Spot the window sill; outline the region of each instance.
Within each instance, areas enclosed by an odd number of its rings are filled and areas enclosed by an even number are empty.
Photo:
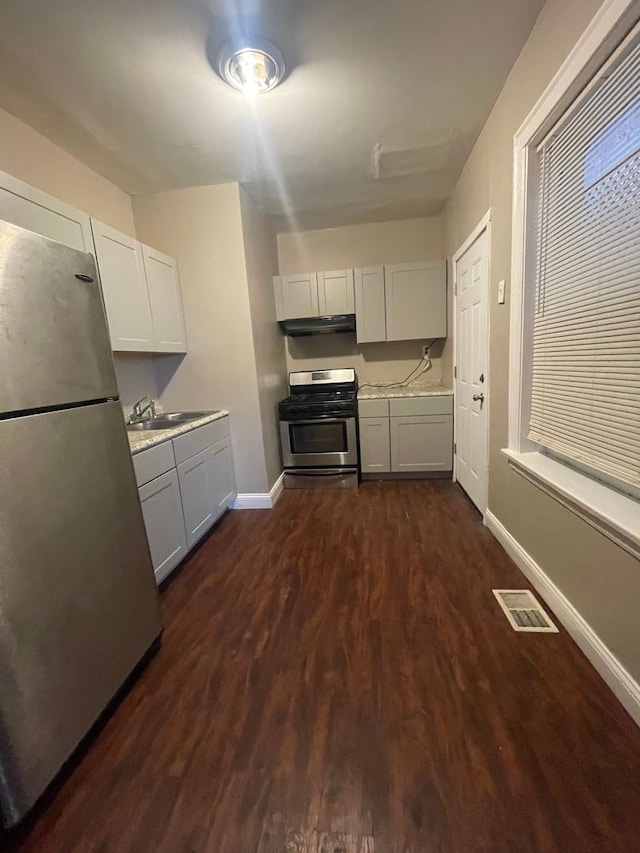
[[[510,467],[635,557],[640,559],[640,504],[635,500],[557,461],[537,452],[520,453],[509,449],[503,449]]]

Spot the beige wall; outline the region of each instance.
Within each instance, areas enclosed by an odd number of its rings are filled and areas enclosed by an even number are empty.
[[[507,443],[509,299],[503,307],[497,304],[497,281],[510,278],[512,191],[512,137],[600,5],[599,0],[548,0],[500,95],[457,184],[444,215],[447,257],[451,256],[490,207],[493,215],[490,296],[491,333],[490,366],[491,391],[489,508],[549,576],[636,679],[640,681],[640,621],[637,617],[636,603],[640,598],[640,565],[637,561],[510,469],[501,450]]]
[[[135,236],[132,205],[130,197],[113,184],[7,112],[0,110],[0,170],[5,172],[79,209],[119,230]],[[158,395],[152,357],[144,355],[114,355],[119,390],[123,406],[127,411],[135,401],[145,394]]]
[[[276,237],[244,190],[240,189],[240,199],[243,237],[251,320],[257,377],[268,488],[273,486],[282,472],[282,465],[277,412],[277,402],[286,396],[286,365],[284,341],[276,321],[275,298],[271,280],[278,270],[278,261]]]
[[[302,232],[289,232],[278,235],[278,254],[281,273],[290,273],[417,261],[442,257],[442,221],[440,216],[425,218],[354,225],[337,228]]]
[[[179,269],[189,352],[186,356],[166,356],[156,360],[156,371],[162,401],[166,409],[228,409],[232,418],[231,427],[238,491],[242,493],[265,493],[268,485],[261,426],[261,417],[243,239],[239,187],[236,183],[171,191],[135,197],[133,203],[138,238],[176,258]]]
[[[131,199],[127,194],[25,124],[3,110],[0,110],[0,169],[118,229],[135,236]]]
[[[283,274],[417,261],[444,258],[444,251],[441,216],[417,219],[374,223],[314,231],[283,233],[278,236],[279,271]],[[308,370],[329,367],[354,367],[361,382],[380,380],[402,380],[418,363],[422,355],[422,341],[414,341],[358,345],[354,333],[303,338],[286,338],[288,370]],[[432,350],[432,368],[424,377],[434,382],[442,379],[440,358],[444,342],[437,341]]]

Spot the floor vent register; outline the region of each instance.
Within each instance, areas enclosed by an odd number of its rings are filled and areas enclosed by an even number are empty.
[[[546,612],[529,590],[493,589],[493,593],[515,631],[526,632],[548,632],[559,633],[557,629]]]

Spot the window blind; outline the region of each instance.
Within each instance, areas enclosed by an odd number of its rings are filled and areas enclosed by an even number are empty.
[[[622,487],[640,488],[640,42],[634,41],[538,148],[540,170],[530,426],[529,437],[549,450]]]

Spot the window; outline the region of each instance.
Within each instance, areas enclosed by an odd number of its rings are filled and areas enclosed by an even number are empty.
[[[528,437],[545,450],[626,491],[640,495],[640,43],[634,42],[589,86],[585,95],[566,113],[536,150],[539,169],[530,413]]]
[[[509,389],[509,447],[504,450],[511,467],[631,553],[640,557],[640,27],[632,0],[607,0],[515,136],[512,276]]]

